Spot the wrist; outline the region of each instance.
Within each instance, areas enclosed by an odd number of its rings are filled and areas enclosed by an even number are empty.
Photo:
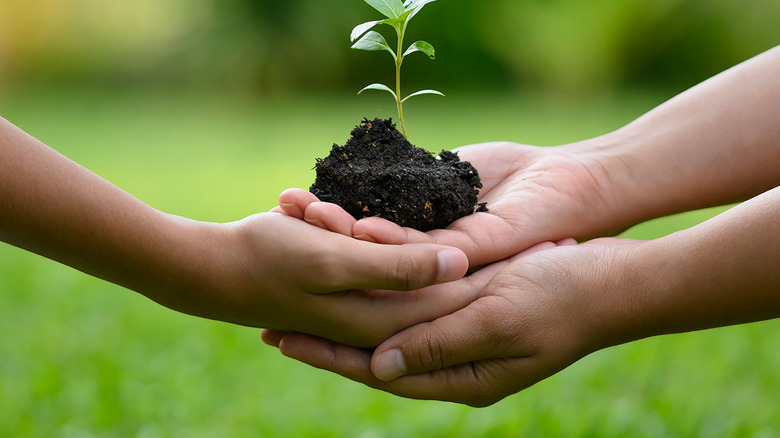
[[[592,233],[578,238],[587,238],[618,234],[624,230],[640,222],[657,217],[663,214],[659,209],[647,200],[659,197],[653,191],[656,187],[650,182],[650,178],[643,176],[644,164],[634,153],[623,133],[615,132],[603,136],[556,147],[561,156],[584,169],[583,177],[574,189],[585,208],[578,220],[591,222],[586,228],[592,229]]]
[[[604,240],[607,244],[591,258],[595,262],[592,269],[587,269],[587,299],[585,309],[587,325],[593,344],[592,351],[661,334],[658,315],[661,304],[658,300],[668,288],[668,279],[663,273],[663,260],[658,253],[653,241],[637,241],[622,239],[609,238]],[[583,244],[583,246],[594,245],[601,246],[601,239]]]
[[[164,213],[158,212],[147,225],[147,240],[135,261],[128,260],[127,272],[131,274],[125,282],[117,282],[160,304],[180,312],[217,319],[225,302],[220,305],[216,295],[230,289],[237,275],[224,268],[229,266],[228,256],[233,252],[230,235],[224,224],[202,222]]]
[[[630,125],[602,136],[564,146],[567,151],[575,156],[586,165],[590,173],[597,176],[600,195],[604,210],[601,216],[612,223],[614,228],[621,231],[640,222],[704,206],[696,203],[697,188],[696,181],[692,182],[678,159],[664,154],[662,148],[655,147],[654,142],[660,142],[652,132],[645,132],[642,127]]]
[[[595,271],[599,279],[590,290],[599,291],[593,299],[593,322],[600,342],[599,349],[654,336],[685,332],[735,323],[718,315],[734,305],[720,305],[719,309],[714,305],[717,295],[711,279],[701,275],[696,260],[709,257],[691,245],[689,229],[664,237],[647,241],[615,239],[622,244],[613,248]]]

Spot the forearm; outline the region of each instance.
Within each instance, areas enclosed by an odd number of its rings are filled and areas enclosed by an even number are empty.
[[[172,288],[179,278],[170,278],[170,273],[193,272],[185,267],[197,264],[191,255],[192,240],[183,230],[197,228],[196,222],[167,215],[152,208],[41,143],[0,117],[0,240],[58,261],[90,274],[149,295]]]
[[[615,289],[621,315],[615,317],[627,325],[622,330],[629,338],[622,341],[655,335],[690,331],[769,319],[780,317],[780,224],[780,188],[776,188],[744,203],[708,221],[686,230],[644,243],[617,262],[617,271],[625,274],[614,277],[623,285]]]
[[[619,215],[626,225],[673,213],[745,200],[780,184],[780,118],[780,47],[776,47],[700,84],[663,104],[616,132],[571,146],[574,151],[582,152],[596,158],[606,172]]]

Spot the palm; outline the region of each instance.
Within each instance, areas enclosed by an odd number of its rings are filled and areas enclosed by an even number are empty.
[[[461,159],[469,161],[479,170],[483,185],[480,195],[480,202],[487,202],[489,213],[479,213],[462,218],[444,230],[435,230],[425,234],[408,229],[402,229],[386,221],[373,218],[358,222],[355,227],[355,235],[366,234],[383,243],[432,242],[459,247],[468,255],[472,266],[477,266],[506,258],[542,241],[553,241],[568,237],[587,238],[610,231],[608,223],[590,212],[600,213],[605,211],[604,195],[597,189],[603,186],[604,175],[597,175],[589,169],[588,163],[557,148],[545,148],[502,142],[468,146],[458,150]]]

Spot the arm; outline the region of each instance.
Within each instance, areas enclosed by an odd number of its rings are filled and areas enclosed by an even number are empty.
[[[430,313],[452,311],[468,302],[444,290],[440,293],[407,295],[369,290],[345,294],[324,294],[348,289],[414,289],[434,283],[455,280],[466,272],[466,259],[460,251],[436,245],[383,246],[359,241],[314,227],[278,213],[259,214],[231,224],[206,223],[170,215],[154,209],[39,142],[0,117],[0,239],[140,293],[170,308],[195,315],[247,325],[295,330],[332,337],[356,345],[374,345],[397,330],[436,315]],[[388,311],[382,319],[375,316],[380,305],[375,296],[383,295]]]
[[[606,347],[655,335],[683,332],[780,317],[780,270],[776,269],[780,254],[780,188],[776,188],[693,228],[648,242],[606,238],[579,245],[551,248],[514,261],[491,280],[474,303],[453,314],[409,328],[384,342],[372,353],[297,334],[286,335],[278,344],[284,354],[386,391],[406,397],[454,401],[484,407],[525,388],[557,372],[590,353]]]
[[[626,314],[616,315],[614,319],[629,323],[625,326],[617,325],[611,331],[615,333],[625,333],[630,340],[656,335],[691,331],[770,319],[780,317],[780,225],[780,187],[777,187],[699,225],[644,244],[634,257],[637,264],[632,266],[632,260],[615,260],[616,267],[625,273],[624,281],[628,283],[632,279],[643,278],[644,287],[634,288],[628,287],[616,297],[622,299]],[[607,344],[615,344],[627,340],[612,336]]]
[[[668,101],[616,132],[566,148],[575,153],[593,157],[606,171],[612,198],[617,205],[610,208],[621,225],[625,226],[649,219],[683,211],[743,201],[780,185],[780,174],[776,170],[780,164],[780,80],[780,45],[726,71]]]
[[[363,219],[355,224],[352,233],[359,238],[385,243],[432,242],[459,247],[468,254],[471,266],[478,266],[510,256],[538,242],[572,237],[585,239],[617,233],[639,222],[677,212],[744,200],[780,184],[780,125],[776,116],[780,113],[780,51],[778,46],[683,93],[621,129],[601,137],[563,146],[544,148],[508,143],[490,143],[459,148],[461,158],[473,163],[484,180],[479,202],[487,202],[490,212],[466,216],[445,229],[422,233],[376,218]],[[321,219],[322,212],[318,208],[310,214]],[[309,215],[305,203],[296,208]],[[287,197],[280,202],[295,202],[295,197]]]

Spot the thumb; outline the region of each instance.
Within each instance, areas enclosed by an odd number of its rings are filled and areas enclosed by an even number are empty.
[[[485,321],[492,320],[480,316],[477,308],[486,308],[481,305],[474,305],[481,300],[477,300],[466,308],[428,323],[418,324],[399,333],[382,343],[374,352],[371,363],[372,372],[379,380],[390,381],[404,375],[423,373],[474,361],[492,358],[495,354],[497,338],[489,329],[485,331]]]
[[[457,280],[464,276],[468,269],[468,259],[461,250],[441,245],[423,244],[385,245],[349,239],[349,247],[341,248],[340,262],[336,268],[337,273],[333,290],[362,289],[413,290],[439,283]]]

